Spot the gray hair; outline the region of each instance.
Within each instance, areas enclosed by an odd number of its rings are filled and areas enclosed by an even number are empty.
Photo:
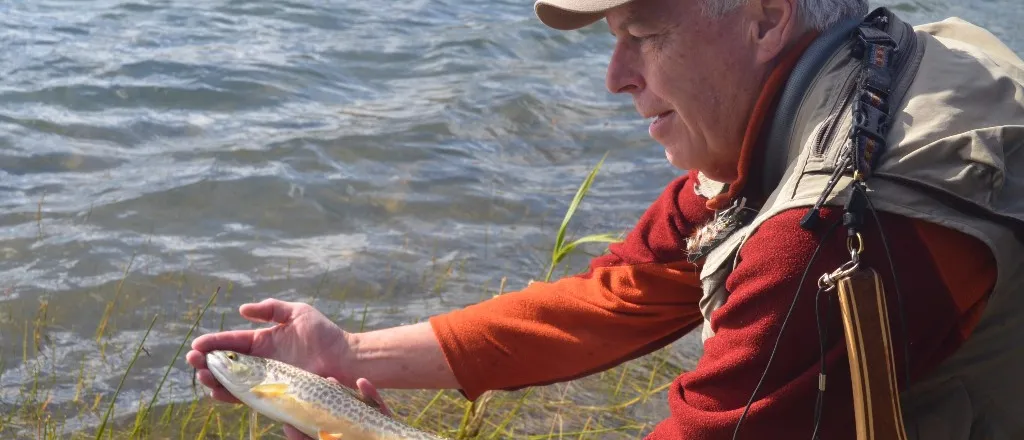
[[[821,31],[847,18],[862,17],[868,13],[868,0],[797,0],[798,22],[808,28]],[[703,13],[710,17],[719,17],[750,0],[701,0]]]

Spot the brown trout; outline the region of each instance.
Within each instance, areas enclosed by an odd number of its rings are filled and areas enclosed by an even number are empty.
[[[258,413],[282,423],[289,424],[312,438],[320,440],[442,440],[442,438],[412,427],[384,414],[361,399],[358,392],[291,365],[274,360],[227,351],[212,351],[206,357],[208,368],[219,382],[234,396]]]

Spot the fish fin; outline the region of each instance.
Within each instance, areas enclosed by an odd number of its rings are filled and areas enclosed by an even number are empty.
[[[265,383],[254,386],[250,391],[254,394],[261,397],[276,397],[288,392],[288,384],[282,383]]]
[[[330,433],[324,430],[318,430],[318,440],[338,440],[342,439],[343,434],[339,433]]]

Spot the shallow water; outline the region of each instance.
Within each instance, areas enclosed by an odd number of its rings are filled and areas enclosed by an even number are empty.
[[[56,408],[74,397],[79,365],[95,373],[89,387],[112,393],[143,330],[157,312],[161,316],[125,389],[126,404],[149,391],[187,331],[193,311],[219,286],[223,294],[198,332],[242,324],[233,315],[238,303],[269,297],[313,301],[352,330],[414,321],[492,295],[507,276],[506,292],[544,274],[558,223],[584,175],[608,151],[609,157],[573,223],[573,234],[626,231],[663,186],[676,175],[635,115],[630,100],[606,94],[603,77],[611,38],[601,25],[568,34],[546,30],[532,17],[531,2],[500,0],[414,0],[396,3],[240,0],[188,1],[0,1],[0,216],[0,409],[32,380],[31,369],[44,365]],[[1019,0],[886,2],[914,24],[955,15],[984,26],[1024,55],[1024,36],[1015,30],[1024,14]],[[188,372],[180,360],[161,398],[189,399]],[[109,301],[117,305],[105,336],[108,358],[99,357],[95,334]],[[699,351],[691,339],[680,345],[690,360]],[[39,336],[38,352],[23,339]],[[586,260],[576,257],[569,266],[578,269]]]

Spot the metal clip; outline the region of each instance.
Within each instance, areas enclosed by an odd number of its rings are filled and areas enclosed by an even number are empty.
[[[863,252],[864,246],[861,234],[858,232],[854,235],[847,238],[847,248],[852,260],[845,263],[831,273],[822,274],[818,281],[818,287],[827,292],[834,289],[838,280],[851,274],[858,269],[860,261],[860,254]]]
[[[857,232],[853,235],[847,237],[847,248],[849,253],[851,257],[851,261],[855,263],[859,263],[859,257],[862,252],[863,254],[864,246],[862,237],[860,232]],[[854,245],[854,239],[856,239],[856,248]]]
[[[818,281],[818,286],[826,292],[833,290],[836,286],[836,282],[840,279],[854,272],[859,266],[859,262],[850,261],[843,264],[841,267],[830,273],[823,274]]]

